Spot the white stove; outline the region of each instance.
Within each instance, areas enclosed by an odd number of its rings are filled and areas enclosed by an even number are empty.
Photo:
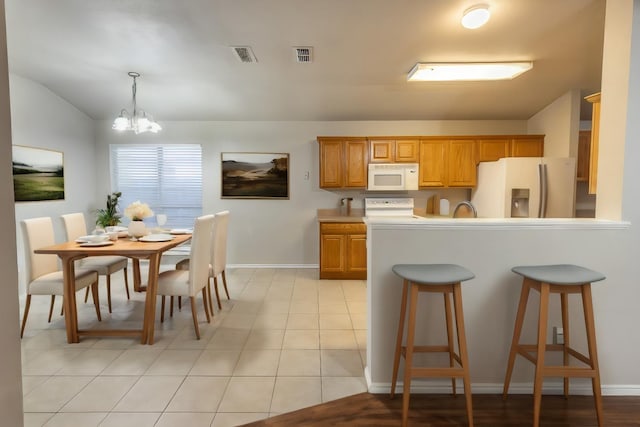
[[[414,198],[365,198],[365,217],[406,217],[413,218]]]

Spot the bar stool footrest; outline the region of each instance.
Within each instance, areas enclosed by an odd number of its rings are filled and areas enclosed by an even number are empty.
[[[442,367],[438,368],[432,367],[418,367],[412,366],[411,369],[412,370],[411,377],[414,378],[425,378],[442,377],[451,378],[455,377],[463,378],[465,374],[463,368],[459,367]]]
[[[589,357],[578,351],[570,347],[566,347],[562,344],[547,344],[545,347],[545,351],[555,351],[562,352],[566,350],[568,354],[583,363],[589,366],[592,366],[592,362]],[[531,353],[537,353],[537,345],[533,344],[521,344],[516,348],[517,353],[531,362],[536,364],[537,360],[536,356]]]

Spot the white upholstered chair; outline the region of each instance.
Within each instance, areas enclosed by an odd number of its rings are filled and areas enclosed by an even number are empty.
[[[57,256],[50,254],[35,254],[33,250],[55,244],[53,225],[50,217],[41,217],[21,221],[21,227],[23,236],[25,257],[25,270],[27,282],[27,295],[21,329],[21,337],[23,336],[29,311],[32,295],[51,295],[51,301],[48,320],[50,323],[56,295],[64,295],[63,272],[59,269]],[[92,290],[97,317],[101,321],[97,289],[98,275],[96,271],[77,268],[75,272],[75,291],[91,286]]]
[[[215,291],[219,309],[221,309],[221,306],[218,289],[218,276],[222,276],[223,286],[228,300],[230,297],[227,286],[226,275],[227,251],[227,243],[229,216],[230,215],[229,211],[222,211],[215,214],[215,220],[213,240],[213,250],[210,273],[210,277],[213,278]]]
[[[99,256],[93,257],[83,258],[76,263],[76,267],[94,270],[98,272],[98,274],[106,277],[107,298],[109,314],[112,312],[111,293],[111,274],[123,269],[127,299],[130,299],[127,270],[128,262],[128,258],[121,256]],[[87,234],[87,228],[83,212],[67,214],[61,216],[65,228],[67,240],[71,241]],[[88,291],[85,295],[85,302],[87,301]]]
[[[212,244],[209,277],[213,278],[214,288],[216,295],[218,308],[221,309],[221,304],[219,296],[217,277],[221,275],[227,299],[230,299],[226,279],[227,243],[229,216],[229,211],[222,211],[215,214],[214,225],[211,244]],[[176,264],[176,269],[189,269],[189,260],[185,259]],[[210,286],[208,285],[208,301],[211,314],[214,309],[212,301]]]
[[[196,337],[200,339],[196,305],[196,295],[202,291],[204,306],[207,322],[211,321],[206,296],[206,292],[209,276],[209,264],[211,257],[211,237],[214,221],[214,215],[206,215],[197,218],[195,222],[191,242],[189,261],[190,268],[186,270],[175,269],[161,272],[158,278],[157,294],[162,296],[161,315],[161,322],[164,318],[165,296],[189,296],[191,303],[191,307]]]

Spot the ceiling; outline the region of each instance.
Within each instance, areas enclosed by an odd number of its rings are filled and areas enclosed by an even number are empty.
[[[583,96],[600,90],[605,0],[142,0],[5,0],[9,71],[40,83],[95,119],[113,119],[123,107],[131,111],[131,70],[141,74],[137,84],[137,105],[160,122],[176,120],[416,120],[527,119],[572,88],[580,90]],[[513,80],[493,82],[426,83],[406,81],[406,75],[417,62],[498,61],[532,60],[534,68]],[[477,3],[489,4],[493,15],[486,26],[476,30],[463,29],[459,23],[463,10]],[[251,46],[258,63],[241,63],[230,46]],[[313,46],[313,63],[296,63],[293,46]]]

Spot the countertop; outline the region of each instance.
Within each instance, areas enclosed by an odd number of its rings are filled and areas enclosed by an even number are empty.
[[[317,218],[319,222],[363,222],[365,215],[365,209],[350,209],[348,212],[346,208],[336,208],[332,209],[317,209]]]
[[[365,209],[352,209],[348,211],[346,208],[336,208],[332,209],[317,209],[317,218],[318,222],[364,222],[365,218]],[[426,209],[414,209],[414,215],[426,219],[447,219],[451,217],[445,216],[426,214]]]
[[[352,222],[357,223],[366,222],[369,226],[388,228],[386,227],[448,228],[472,228],[512,229],[549,228],[563,229],[578,228],[607,229],[628,228],[629,222],[602,220],[591,218],[459,218],[429,214],[423,209],[414,209],[414,217],[365,217],[365,209],[352,209],[348,211],[344,208],[336,208],[332,209],[317,209],[317,222]]]

